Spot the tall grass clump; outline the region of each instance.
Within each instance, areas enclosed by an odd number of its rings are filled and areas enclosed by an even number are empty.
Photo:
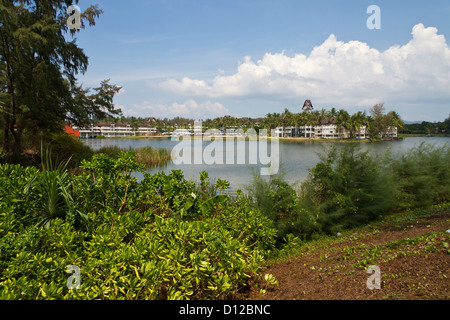
[[[24,187],[23,192],[24,199],[28,202],[34,202],[33,206],[34,210],[33,214],[29,217],[29,221],[35,221],[38,228],[49,228],[52,222],[56,219],[70,220],[76,227],[88,228],[89,218],[83,213],[76,208],[76,204],[73,195],[73,185],[76,181],[68,171],[67,167],[70,161],[70,157],[65,163],[59,163],[56,167],[53,163],[51,152],[47,149],[44,153],[41,149],[42,165],[41,163],[42,171],[35,173]]]
[[[136,162],[145,165],[146,167],[150,167],[165,163],[171,160],[171,155],[170,151],[166,149],[162,149],[154,148],[150,146],[139,147],[134,149],[130,147],[129,149],[121,148],[117,146],[108,146],[100,149],[95,153],[102,153],[107,155],[111,158],[116,159],[118,158],[121,152],[126,152],[133,151],[136,155]]]
[[[135,150],[136,154],[136,161],[147,166],[153,166],[162,163],[168,162],[171,158],[171,154],[169,150],[165,149],[157,149],[150,146],[143,146],[145,147],[140,147]]]

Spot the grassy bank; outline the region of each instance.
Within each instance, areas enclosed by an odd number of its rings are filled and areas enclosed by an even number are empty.
[[[312,240],[324,234],[335,234],[356,226],[366,224],[389,211],[398,211],[415,208],[424,208],[450,200],[450,170],[447,162],[450,157],[450,146],[436,147],[430,145],[422,144],[400,156],[388,153],[381,155],[371,154],[368,150],[364,151],[359,144],[349,144],[342,148],[330,147],[327,153],[322,154],[319,162],[311,169],[308,177],[297,189],[285,182],[282,175],[272,177],[269,181],[256,175],[253,182],[248,189],[249,194],[255,201],[255,207],[271,220],[278,233],[278,241],[281,246],[290,237],[296,237],[302,240]]]

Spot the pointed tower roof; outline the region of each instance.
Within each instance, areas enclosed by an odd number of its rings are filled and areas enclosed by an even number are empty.
[[[302,109],[306,111],[312,111],[314,109],[312,104],[311,101],[312,100],[306,100],[304,104]]]

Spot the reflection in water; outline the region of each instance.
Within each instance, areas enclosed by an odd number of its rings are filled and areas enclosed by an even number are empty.
[[[307,178],[309,170],[319,161],[319,155],[325,153],[327,149],[333,146],[341,147],[344,143],[312,142],[280,142],[279,150],[280,156],[280,165],[281,171],[285,176],[285,180],[292,184],[297,184]],[[235,158],[234,164],[213,165],[199,164],[186,164],[176,165],[171,161],[167,163],[148,169],[147,172],[152,173],[163,171],[168,173],[172,170],[182,170],[186,178],[197,180],[201,171],[207,171],[212,180],[219,178],[229,181],[232,189],[244,188],[253,178],[253,172],[260,172],[261,167],[267,167],[261,165],[235,164],[242,162],[242,159]],[[420,138],[408,138],[402,141],[385,141],[372,144],[368,143],[360,143],[362,150],[370,149],[370,151],[379,154],[383,154],[388,150],[394,155],[399,155],[413,148],[423,142],[438,146],[442,146],[450,142],[450,138],[418,137]],[[99,149],[105,146],[116,146],[127,149],[130,147],[134,148],[146,146],[151,146],[157,148],[165,148],[171,150],[179,143],[168,139],[97,139],[92,140],[81,140],[86,144],[90,146],[94,149]],[[235,157],[249,154],[248,145],[247,146],[246,152],[235,152]],[[202,142],[203,149],[211,142]],[[137,174],[137,178],[142,178],[142,174]]]

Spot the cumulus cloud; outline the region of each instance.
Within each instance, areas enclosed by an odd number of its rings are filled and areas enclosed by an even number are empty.
[[[130,116],[144,116],[160,118],[173,118],[178,116],[182,117],[198,119],[206,119],[225,115],[229,113],[229,110],[220,103],[208,101],[200,103],[191,99],[183,103],[174,103],[170,105],[160,104],[154,104],[147,102],[147,101],[141,104],[135,104],[131,110],[124,110],[124,113]]]
[[[159,88],[178,94],[194,97],[219,98],[249,98],[253,97],[290,98],[302,98],[307,97],[319,101],[343,104],[366,105],[384,101],[412,101],[434,99],[450,99],[450,50],[444,36],[439,34],[436,28],[418,24],[412,28],[412,38],[406,45],[395,45],[384,51],[380,51],[360,41],[340,42],[333,33],[320,45],[314,48],[309,55],[299,54],[290,57],[283,53],[266,53],[263,58],[255,62],[249,57],[245,57],[244,62],[240,63],[235,74],[225,76],[222,71],[211,81],[187,78],[167,80],[158,84]]]

